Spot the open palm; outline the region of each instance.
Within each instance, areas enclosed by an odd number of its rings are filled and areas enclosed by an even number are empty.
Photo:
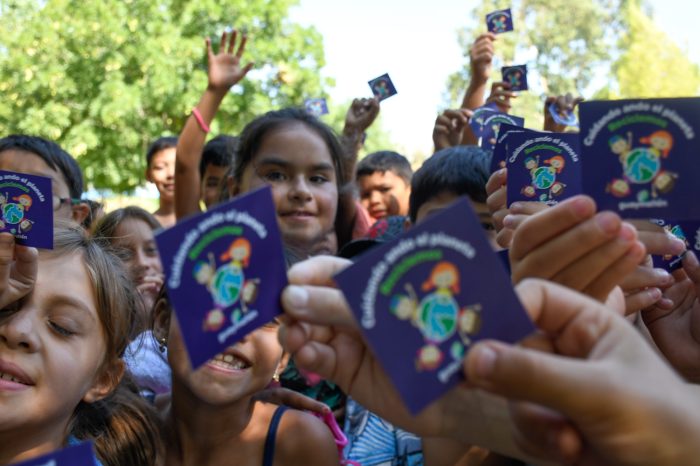
[[[214,54],[210,39],[206,40],[208,59],[208,86],[213,89],[226,91],[241,80],[249,72],[254,63],[249,63],[241,67],[241,58],[244,52],[247,41],[247,35],[243,34],[236,50],[236,41],[238,33],[235,30],[230,33],[225,32],[222,34],[218,53]]]

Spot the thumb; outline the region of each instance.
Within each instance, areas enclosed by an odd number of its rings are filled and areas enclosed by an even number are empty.
[[[586,410],[585,399],[592,398],[579,396],[590,389],[591,382],[600,379],[592,373],[590,362],[562,357],[520,347],[510,346],[496,341],[487,341],[476,344],[469,352],[465,360],[465,375],[470,383],[480,388],[512,400],[528,401],[556,410],[568,418],[575,419],[579,413]]]

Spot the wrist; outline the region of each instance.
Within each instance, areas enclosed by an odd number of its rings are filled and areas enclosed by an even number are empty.
[[[205,92],[221,99],[223,99],[228,92],[229,88],[227,87],[216,86],[209,83],[207,87]]]

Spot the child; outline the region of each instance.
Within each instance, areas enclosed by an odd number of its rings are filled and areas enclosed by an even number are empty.
[[[146,155],[147,167],[145,174],[147,180],[155,184],[160,196],[159,201],[159,207],[153,214],[160,225],[166,228],[175,224],[175,203],[174,198],[175,194],[175,150],[178,141],[176,137],[161,137],[152,143],[148,150]]]
[[[153,233],[161,227],[153,216],[143,209],[132,205],[112,212],[103,218],[95,228],[94,237],[109,244],[117,252],[128,272],[141,300],[140,310],[143,322],[151,322],[153,306],[164,281],[162,266]],[[151,400],[158,394],[170,391],[170,371],[167,361],[167,354],[159,349],[153,338],[150,330],[146,330],[134,339],[126,353],[125,358],[129,368],[143,396]]]
[[[158,340],[168,345],[168,357],[172,370],[172,392],[170,400],[159,402],[165,425],[166,456],[165,463],[169,465],[284,465],[324,465],[339,464],[338,452],[330,431],[321,421],[309,414],[256,401],[254,397],[279,376],[286,363],[286,358],[277,339],[278,324],[274,321],[252,332],[243,339],[196,370],[191,368],[178,324],[171,311],[166,295],[162,293],[155,307],[156,321],[154,332]]]
[[[54,250],[44,250],[37,256],[35,250],[14,245],[12,235],[0,234],[0,252],[8,281],[3,284],[0,300],[0,383],[0,464],[6,464],[44,454],[81,440],[94,440],[98,458],[106,465],[132,464],[153,465],[158,446],[157,427],[148,410],[141,410],[141,400],[119,383],[125,368],[121,358],[136,320],[134,292],[117,259],[83,234],[82,228],[77,225],[68,229],[59,228],[54,232]]]
[[[389,216],[398,215],[404,216],[408,214],[408,204],[411,188],[412,169],[407,159],[398,153],[389,151],[383,151],[370,154],[359,162],[356,172],[356,182],[359,192],[362,205],[375,220],[383,219]]]
[[[499,249],[495,241],[495,231],[486,201],[487,196],[485,186],[488,179],[489,161],[489,155],[481,149],[475,146],[455,146],[437,152],[424,162],[423,166],[414,174],[412,181],[409,215],[413,224],[419,223],[431,214],[443,209],[463,194],[468,196],[494,249]]]
[[[199,169],[201,189],[201,200],[205,205],[207,209],[219,202],[222,187],[226,180],[234,161],[235,153],[238,142],[238,138],[226,135],[219,135],[208,142],[204,147],[200,164]]]
[[[81,170],[75,159],[54,142],[36,136],[20,135],[11,135],[0,139],[0,170],[4,170],[43,176],[51,178],[52,182],[54,216],[56,219],[73,220],[78,223],[82,223],[89,214],[89,207],[80,201],[83,190],[83,179]]]

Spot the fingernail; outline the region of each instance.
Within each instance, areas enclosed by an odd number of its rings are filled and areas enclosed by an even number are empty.
[[[513,229],[515,225],[515,218],[513,215],[507,214],[503,219],[503,224],[505,228]]]
[[[697,267],[699,264],[697,257],[693,251],[688,250],[685,255],[684,259],[688,264],[689,266],[693,267]]]
[[[630,242],[634,240],[636,236],[635,230],[632,226],[625,224],[623,224],[620,229],[620,231],[618,235],[619,237],[620,238],[626,242]]]
[[[510,205],[509,210],[513,213],[522,213],[522,212],[524,208],[524,204],[520,202],[514,202]]]
[[[647,291],[649,297],[655,302],[661,299],[662,297],[662,293],[660,289],[658,288],[649,288]]]
[[[675,307],[674,303],[671,299],[664,297],[662,297],[656,304],[656,306],[661,308],[663,309],[670,310],[674,308]]]
[[[6,247],[12,245],[14,242],[14,238],[11,234],[7,233],[9,234],[0,234],[0,246],[2,246]]]
[[[655,269],[655,274],[658,280],[658,284],[662,286],[666,285],[670,285],[674,283],[674,279],[672,275],[665,270],[663,269]]]
[[[300,286],[293,285],[289,285],[284,291],[284,295],[286,303],[295,310],[303,309],[307,307],[309,295],[307,290]]]
[[[671,243],[672,243],[671,247],[672,251],[671,253],[675,255],[679,255],[685,251],[686,250],[686,246],[685,242],[681,240],[674,236],[671,236]]]
[[[591,205],[589,200],[585,198],[577,198],[571,201],[571,208],[579,218],[584,218],[590,215],[591,211]]]
[[[601,212],[596,217],[596,222],[604,232],[610,234],[615,233],[619,229],[620,223],[619,217],[615,214],[611,212]]]
[[[484,345],[478,346],[472,350],[476,352],[475,374],[478,379],[489,379],[494,372],[497,356],[496,352],[491,347]]]

